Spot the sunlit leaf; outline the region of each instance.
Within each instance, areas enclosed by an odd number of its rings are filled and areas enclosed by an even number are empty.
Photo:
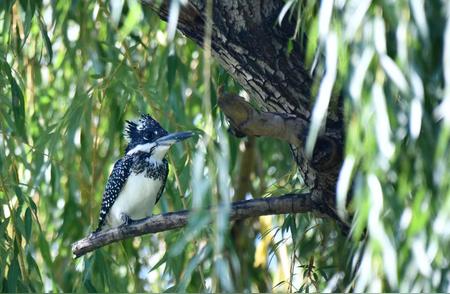
[[[286,14],[289,10],[291,6],[295,3],[296,0],[288,0],[284,5],[278,16],[278,23],[280,26]]]
[[[13,112],[13,115],[16,129],[20,136],[26,141],[27,137],[25,127],[25,101],[23,93],[21,89],[12,74],[11,69],[7,63],[4,63],[3,66],[8,78],[11,90],[11,108]]]
[[[46,25],[40,17],[39,20],[39,26],[43,40],[46,50],[48,58],[48,64],[50,64],[52,62],[53,54],[52,44],[48,35]]]
[[[311,124],[306,144],[306,152],[310,158],[312,156],[315,143],[320,131],[323,127],[324,120],[327,112],[330,99],[331,99],[332,91],[336,77],[337,71],[337,37],[335,33],[332,33],[327,40],[326,47],[326,73],[321,83],[318,95],[312,114]]]
[[[175,86],[174,83],[176,74],[177,66],[177,58],[176,54],[174,50],[173,51],[172,49],[167,58],[167,82],[169,87],[169,91]]]
[[[9,268],[7,276],[7,288],[6,292],[16,292],[17,290],[17,280],[21,278],[21,274],[19,265],[18,261],[18,257],[19,256],[15,255],[12,260],[10,265]]]
[[[45,262],[47,266],[52,266],[52,260],[48,243],[45,239],[45,238],[41,233],[39,236],[39,245],[40,251]]]
[[[25,237],[28,242],[30,239],[32,227],[32,217],[30,208],[27,208],[25,212],[24,223],[25,221]]]

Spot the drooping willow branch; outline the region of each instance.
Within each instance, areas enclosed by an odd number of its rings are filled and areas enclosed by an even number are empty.
[[[76,258],[94,250],[109,244],[115,242],[129,238],[151,233],[155,233],[180,228],[186,225],[189,220],[190,210],[183,210],[183,211],[168,213],[154,216],[128,226],[115,228],[100,232],[91,237],[84,238],[72,244],[72,252]],[[302,213],[314,211],[315,207],[308,194],[287,194],[282,196],[240,201],[232,203],[229,217],[230,221],[241,219],[266,215],[275,215],[291,213]],[[214,208],[210,208],[211,212],[220,208],[219,206]]]

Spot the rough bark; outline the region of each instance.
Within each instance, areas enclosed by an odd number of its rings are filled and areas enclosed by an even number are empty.
[[[75,242],[72,246],[72,251],[75,257],[79,257],[96,249],[116,241],[122,240],[136,236],[181,228],[187,224],[189,219],[189,210],[185,210],[177,212],[168,213],[151,217],[128,226],[119,227],[100,232],[91,236]],[[289,194],[282,196],[234,202],[231,206],[229,217],[230,221],[265,215],[271,215],[293,213],[303,213],[312,211],[313,207],[311,200],[308,194]]]
[[[288,53],[288,43],[295,30],[295,22],[285,19],[281,27],[277,23],[277,18],[284,4],[282,0],[222,0],[213,2],[211,46],[212,55],[235,80],[242,86],[264,111],[293,115],[301,121],[309,122],[313,100],[311,96],[312,79],[304,63],[304,47],[296,41],[292,50]],[[343,140],[342,107],[339,100],[327,115],[326,128],[317,141],[312,158],[306,158],[303,148],[308,130],[308,124],[296,134],[300,144],[290,144],[294,157],[305,183],[310,190],[312,199],[315,204],[316,211],[339,220],[334,210],[335,204],[335,189],[338,173],[342,162]],[[178,29],[189,38],[202,46],[207,18],[205,14],[206,0],[190,0],[180,11]],[[152,9],[165,21],[168,16],[168,0],[157,6],[153,0],[143,0],[144,4]],[[243,131],[243,135],[252,135],[252,133]]]

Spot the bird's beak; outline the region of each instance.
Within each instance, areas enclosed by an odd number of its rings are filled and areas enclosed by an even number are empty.
[[[158,145],[164,145],[169,146],[173,144],[184,140],[193,136],[196,133],[194,133],[190,131],[184,131],[186,132],[182,132],[172,133],[160,138],[159,138],[155,141],[157,144]]]

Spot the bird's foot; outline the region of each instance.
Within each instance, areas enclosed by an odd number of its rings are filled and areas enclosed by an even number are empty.
[[[100,226],[99,228],[98,228],[94,231],[89,234],[88,238],[91,239],[95,237],[101,230]]]
[[[127,214],[123,213],[121,215],[121,219],[123,223],[118,227],[123,227],[128,226],[136,222],[136,221],[130,218]]]

